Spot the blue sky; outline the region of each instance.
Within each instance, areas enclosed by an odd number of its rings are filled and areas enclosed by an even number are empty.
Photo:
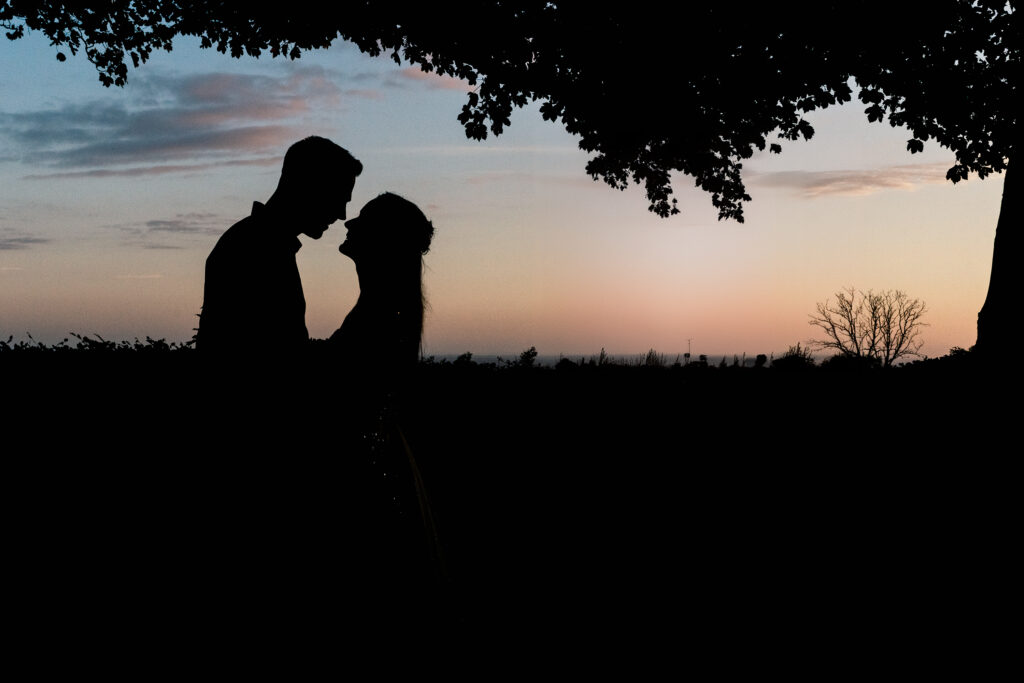
[[[230,58],[183,41],[131,73],[126,88],[103,88],[89,62],[75,57],[59,63],[45,38],[0,43],[0,336],[55,342],[74,332],[121,340],[149,336],[181,342],[190,338],[202,300],[203,263],[219,234],[273,192],[286,146],[310,133],[331,137],[365,163],[348,214],[383,190],[398,192],[418,204],[437,226],[434,246],[427,258],[426,353],[515,353],[534,344],[542,354],[640,353],[652,347],[667,354],[685,351],[690,339],[694,354],[775,353],[815,336],[807,317],[817,303],[842,287],[901,289],[927,302],[925,350],[930,356],[972,344],[987,285],[1002,177],[953,185],[943,179],[950,152],[932,146],[913,157],[905,151],[906,131],[867,122],[857,103],[809,115],[817,134],[811,142],[785,142],[781,156],[758,155],[745,165],[750,202],[745,223],[719,222],[708,198],[681,175],[676,181],[682,214],[665,220],[650,214],[640,188],[618,192],[584,175],[587,156],[559,125],[542,121],[534,106],[516,112],[505,134],[482,143],[468,140],[456,118],[468,86],[380,58],[368,58],[344,42],[294,61]],[[306,240],[298,258],[307,300],[307,324],[313,336],[329,336],[355,301],[357,286],[351,262],[336,252],[345,230],[337,222],[320,241]]]

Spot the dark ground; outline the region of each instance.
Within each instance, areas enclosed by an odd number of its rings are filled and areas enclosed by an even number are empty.
[[[121,647],[164,658],[169,648],[185,653],[233,651],[250,661],[263,648],[288,649],[304,662],[332,650],[349,630],[429,639],[436,652],[569,653],[582,646],[598,657],[644,650],[646,659],[683,651],[721,666],[878,671],[873,664],[895,656],[907,672],[928,662],[949,671],[981,671],[1009,636],[1000,624],[1008,605],[1015,534],[1019,411],[1007,370],[949,363],[858,373],[608,366],[552,369],[421,366],[395,417],[421,472],[439,540],[440,559],[379,545],[376,536],[409,532],[405,522],[382,522],[377,470],[356,462],[367,402],[350,400],[339,375],[326,381],[310,367],[280,375],[200,369],[191,353],[160,356],[6,360],[6,469],[8,600],[24,648],[59,642],[87,659]],[[417,508],[400,456],[389,467],[413,514]]]

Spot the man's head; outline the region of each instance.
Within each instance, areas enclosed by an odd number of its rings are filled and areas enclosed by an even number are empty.
[[[346,204],[350,201],[355,179],[362,171],[362,164],[343,148],[326,138],[311,136],[293,144],[285,154],[281,176],[275,196],[287,203],[295,218],[296,233],[303,233],[318,240],[330,224],[337,220],[346,218]]]

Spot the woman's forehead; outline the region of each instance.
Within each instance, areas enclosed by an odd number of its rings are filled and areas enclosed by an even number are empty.
[[[380,213],[385,210],[383,203],[377,198],[372,200],[371,200],[363,206],[360,212],[360,216],[374,215]]]

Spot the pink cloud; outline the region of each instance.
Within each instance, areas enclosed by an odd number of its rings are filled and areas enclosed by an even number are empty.
[[[464,182],[469,185],[480,185],[514,183],[533,183],[548,186],[555,184],[576,187],[592,188],[596,182],[591,178],[583,174],[576,175],[554,174],[550,173],[509,171],[491,171],[481,173],[468,177]]]
[[[846,196],[864,196],[887,190],[912,190],[923,184],[940,184],[946,182],[945,174],[949,164],[912,164],[865,170],[802,171],[776,172],[756,175],[754,182],[759,185],[771,187],[787,187],[795,189],[800,196],[811,198],[833,195]]]
[[[7,115],[0,113],[0,131],[24,148],[23,161],[58,167],[73,172],[40,174],[32,177],[98,177],[97,173],[74,168],[112,166],[146,161],[141,172],[160,173],[180,171],[170,163],[197,157],[234,158],[282,151],[298,137],[293,122],[311,111],[334,107],[342,92],[319,68],[296,69],[282,77],[214,73],[178,78],[155,76],[150,79],[151,102],[161,102],[141,110],[110,102],[70,103],[58,108]],[[119,169],[112,175],[124,175]]]
[[[410,66],[399,69],[399,75],[404,78],[425,83],[433,89],[455,90],[465,92],[473,91],[473,86],[462,80],[447,76],[439,75],[433,72],[424,72],[418,67]]]
[[[25,175],[23,179],[36,180],[83,178],[132,177],[138,176],[196,172],[217,168],[236,166],[279,166],[281,162],[281,156],[253,159],[235,160],[207,163],[143,166],[119,169],[96,169],[81,171]]]
[[[383,99],[383,95],[379,90],[373,89],[349,89],[345,91],[345,95],[372,100],[379,100]]]
[[[287,118],[305,113],[311,108],[305,99],[295,98],[287,100],[274,102],[254,102],[237,105],[230,108],[203,110],[182,113],[177,120],[181,125],[190,126],[219,126],[233,121],[244,120],[273,120]]]

